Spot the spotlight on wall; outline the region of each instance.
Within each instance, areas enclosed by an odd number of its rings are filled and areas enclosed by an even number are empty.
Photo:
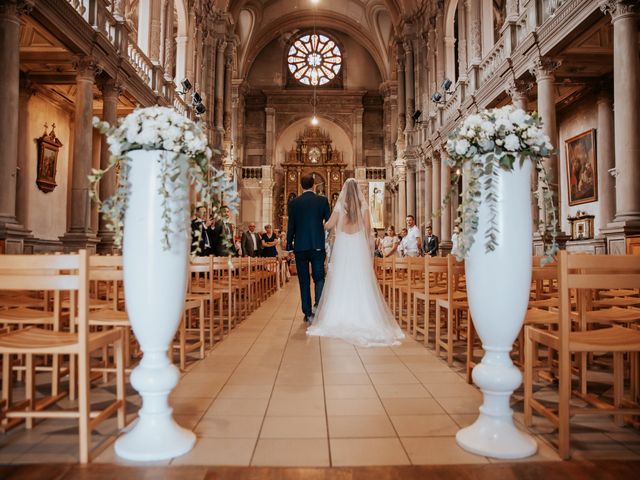
[[[419,120],[422,114],[421,110],[416,110],[412,115],[411,117],[413,121],[413,124],[414,126],[421,123]]]
[[[195,91],[192,95],[192,103],[194,106],[198,104],[202,103],[202,99],[200,95],[196,92]]]
[[[188,91],[192,89],[192,85],[188,79],[186,77],[181,83],[182,90],[181,91],[177,91],[177,93],[183,95],[187,93]]]
[[[438,92],[434,92],[431,97],[432,102],[437,103],[442,103],[442,95]]]
[[[442,81],[441,88],[446,92],[448,91],[452,84],[452,82],[450,79],[446,78]]]
[[[311,120],[311,125],[316,126],[319,124],[319,121],[316,115],[314,114]]]
[[[203,115],[206,111],[206,107],[201,103],[197,103],[196,105],[195,103],[194,110],[196,115]]]

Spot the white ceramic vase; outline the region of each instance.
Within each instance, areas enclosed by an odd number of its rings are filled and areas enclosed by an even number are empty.
[[[497,188],[497,248],[490,253],[486,253],[484,236],[489,220],[489,206],[483,202],[480,206],[478,231],[465,263],[468,298],[472,319],[485,353],[483,359],[473,370],[473,380],[483,393],[483,402],[478,419],[470,426],[458,431],[456,438],[458,444],[467,451],[480,455],[504,459],[524,458],[537,453],[537,442],[514,425],[510,399],[513,392],[522,382],[521,372],[512,363],[510,353],[513,343],[521,329],[527,309],[531,282],[532,260],[531,174],[532,162],[527,159],[523,165],[516,159],[513,173],[499,169]]]
[[[124,223],[123,256],[125,297],[130,323],[144,355],[139,365],[131,374],[131,384],[142,396],[142,407],[139,412],[139,417],[131,430],[119,437],[115,445],[117,455],[126,459],[138,461],[160,460],[179,456],[191,450],[195,442],[195,435],[175,423],[168,401],[169,392],[178,384],[180,372],[171,362],[168,352],[184,309],[190,241],[188,184],[186,158],[174,159],[184,165],[176,185],[169,192],[168,204],[172,211],[172,229],[175,233],[170,236],[170,249],[164,250],[162,240],[162,197],[159,192],[160,159],[162,155],[174,155],[170,152],[137,150],[129,153],[131,168],[129,175],[131,193]]]

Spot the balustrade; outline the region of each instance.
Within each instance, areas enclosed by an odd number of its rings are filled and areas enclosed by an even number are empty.
[[[386,167],[367,167],[365,175],[367,180],[385,180],[387,175],[387,171]]]
[[[242,167],[242,178],[245,179],[250,179],[261,180],[263,176],[263,172],[262,167],[258,166],[259,167]]]

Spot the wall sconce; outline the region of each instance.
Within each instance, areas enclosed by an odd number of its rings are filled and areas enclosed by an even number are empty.
[[[182,89],[181,91],[177,91],[177,93],[183,95],[185,94],[192,89],[192,85],[188,79],[186,78],[182,80],[181,85]]]

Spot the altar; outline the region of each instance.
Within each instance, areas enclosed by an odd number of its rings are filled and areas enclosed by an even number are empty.
[[[343,161],[342,153],[334,148],[330,136],[318,126],[309,126],[296,139],[296,143],[286,155],[286,160],[282,165],[284,172],[284,202],[282,216],[282,224],[285,229],[288,221],[287,210],[288,203],[302,193],[302,189],[300,185],[300,178],[305,175],[310,175],[314,177],[316,193],[327,197],[332,207],[337,200],[346,176],[347,163]]]

